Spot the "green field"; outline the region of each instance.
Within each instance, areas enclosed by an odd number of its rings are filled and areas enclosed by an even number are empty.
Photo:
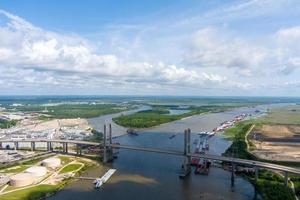
[[[18,165],[20,166],[16,166],[1,170],[0,171],[2,173],[17,173],[22,172],[31,166],[29,165]]]
[[[59,173],[65,173],[72,172],[79,169],[82,165],[80,164],[70,164],[66,166],[61,170],[60,171]]]
[[[155,106],[154,109],[150,110],[142,111],[129,115],[124,115],[114,118],[113,117],[113,121],[119,125],[126,127],[137,128],[147,128],[151,127],[165,123],[177,120],[194,115],[200,114],[208,112],[221,112],[231,108],[233,107],[229,106],[199,106],[201,107],[192,106],[188,108],[189,112],[183,114],[177,115],[168,115],[169,111],[166,107],[159,105],[161,106]]]
[[[16,125],[17,124],[17,120],[6,120],[0,119],[0,128],[2,129],[9,128]]]
[[[57,157],[61,160],[61,161],[63,165],[65,165],[69,163],[74,160],[74,159],[68,156],[63,156],[61,155]]]
[[[255,159],[255,158],[252,154],[248,152],[247,148],[247,144],[245,140],[245,135],[252,125],[251,121],[245,121],[239,123],[234,127],[227,129],[224,134],[233,141],[231,146],[223,153],[223,155],[228,156],[232,156],[244,159]]]
[[[268,111],[268,114],[265,116],[257,119],[256,121],[257,123],[272,124],[300,124],[300,105],[289,105],[291,106],[286,106],[278,108],[274,108]]]
[[[0,200],[32,200],[41,199],[45,198],[47,194],[51,194],[56,192],[59,188],[59,186],[51,185],[40,185],[29,188],[21,190],[6,194],[0,196]]]
[[[45,114],[50,116],[50,118],[57,118],[55,119],[68,118],[90,118],[108,114],[117,113],[127,109],[126,108],[118,106],[114,104],[63,104],[61,105],[47,106],[47,107],[40,105],[34,105],[22,106],[17,108],[18,111],[27,112],[37,112]],[[49,117],[44,117],[41,119],[45,118],[45,119],[49,118]]]

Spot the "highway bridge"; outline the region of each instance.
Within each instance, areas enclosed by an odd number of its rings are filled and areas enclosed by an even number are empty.
[[[35,144],[37,142],[43,142],[47,143],[47,151],[53,151],[52,146],[53,143],[61,143],[63,147],[63,152],[68,154],[68,144],[72,144],[77,146],[77,153],[81,155],[81,149],[79,149],[82,145],[91,146],[97,146],[103,148],[103,161],[108,162],[113,160],[113,149],[123,149],[139,151],[157,153],[169,155],[180,156],[184,158],[182,166],[183,171],[182,176],[185,176],[190,173],[191,169],[191,158],[196,157],[205,159],[213,161],[218,161],[227,162],[232,164],[232,174],[234,177],[234,167],[238,165],[253,167],[255,170],[255,179],[258,180],[258,169],[267,169],[279,171],[283,172],[285,179],[285,186],[288,182],[288,173],[291,173],[300,175],[300,169],[296,168],[279,165],[270,163],[257,161],[242,159],[217,155],[203,154],[197,154],[191,153],[191,148],[190,137],[191,131],[188,129],[184,131],[184,147],[183,151],[178,151],[174,150],[151,148],[141,147],[125,145],[112,143],[112,134],[111,125],[109,125],[109,129],[108,136],[106,130],[106,126],[104,126],[104,137],[102,143],[86,141],[69,140],[47,139],[34,139],[12,140],[0,140],[0,146],[1,148],[3,143],[13,143],[17,150],[19,143],[27,142],[31,143],[31,149],[34,150]]]

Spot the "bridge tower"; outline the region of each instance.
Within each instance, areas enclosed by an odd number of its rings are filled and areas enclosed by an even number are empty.
[[[107,136],[106,124],[105,126],[104,124],[103,139],[103,162],[105,163],[113,161],[113,148],[111,147],[112,141],[112,128],[110,123],[109,126],[109,131]]]
[[[191,149],[191,144],[190,146],[191,138],[190,140],[191,131],[190,129],[186,129],[184,132],[184,160],[182,166],[182,171],[180,175],[181,178],[183,178],[189,174],[190,174],[191,170],[191,155],[190,157]]]

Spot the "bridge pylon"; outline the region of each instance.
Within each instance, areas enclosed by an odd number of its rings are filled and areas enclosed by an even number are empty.
[[[110,123],[108,129],[108,136],[107,133],[107,127],[108,126],[104,125],[103,138],[103,162],[105,163],[114,161],[113,160],[113,148],[111,147],[112,141],[112,127]]]
[[[190,129],[186,129],[184,132],[184,160],[182,166],[180,177],[181,178],[183,178],[190,174],[191,170],[191,155],[190,157],[191,149],[191,143],[190,145],[191,139],[191,131]]]

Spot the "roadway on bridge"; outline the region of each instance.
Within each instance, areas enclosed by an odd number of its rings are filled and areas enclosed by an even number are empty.
[[[296,168],[279,165],[270,163],[250,160],[235,158],[216,155],[202,154],[184,154],[184,152],[172,150],[140,147],[124,145],[116,144],[107,144],[106,146],[108,147],[124,149],[140,151],[158,153],[173,155],[180,156],[187,156],[196,157],[213,160],[218,161],[232,162],[232,163],[250,166],[253,167],[263,168],[282,171],[287,172],[298,174],[300,175],[300,169]],[[92,146],[104,145],[101,143],[87,141],[69,140],[65,140],[37,139],[26,139],[24,140],[0,140],[0,142],[4,143],[23,142],[45,142],[68,143],[77,144],[88,145],[94,145]]]

